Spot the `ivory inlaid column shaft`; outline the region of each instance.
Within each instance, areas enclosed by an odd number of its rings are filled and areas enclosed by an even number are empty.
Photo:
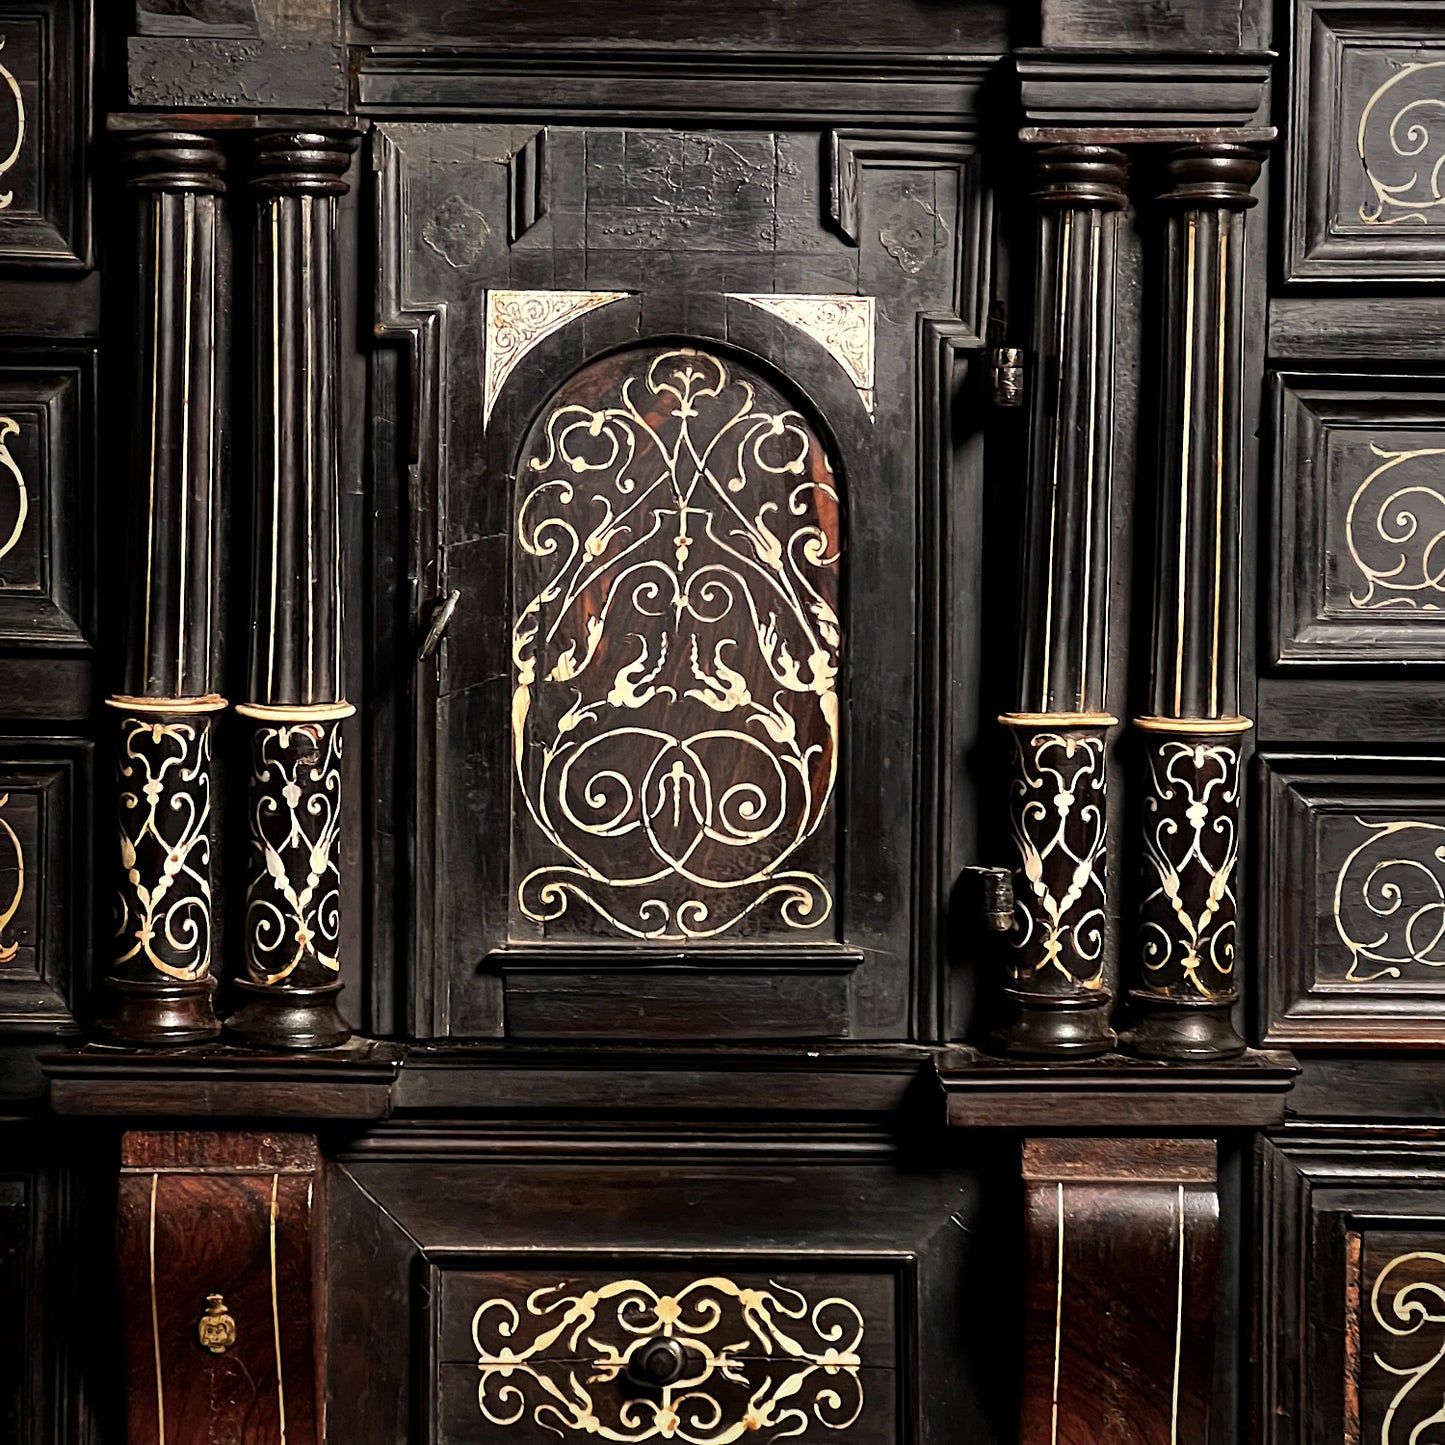
[[[339,980],[341,776],[342,721],[354,710],[346,700],[343,671],[339,469],[337,204],[358,138],[353,128],[318,128],[261,134],[251,139],[251,189],[255,202],[252,313],[254,318],[253,569],[247,701],[236,708],[251,725],[250,876],[244,914],[245,979],[237,984],[244,1003],[226,1022],[231,1033],[261,1048],[314,1048],[343,1043],[351,1033],[336,1008]]]
[[[100,1026],[117,1040],[146,1044],[192,1043],[216,1037],[212,870],[218,861],[212,804],[212,724],[225,702],[215,691],[219,670],[220,553],[225,445],[223,427],[229,308],[229,241],[224,206],[224,156],[214,139],[187,131],[130,132],[119,141],[135,218],[135,358],[130,437],[125,648],[121,688],[108,701],[116,728],[118,799],[116,933]]]
[[[1131,996],[1137,1015],[1130,1046],[1146,1056],[1176,1059],[1228,1058],[1245,1049],[1230,1016],[1238,997],[1237,902],[1242,746],[1251,722],[1239,715],[1239,586],[1245,212],[1262,162],[1254,148],[1223,141],[1180,148],[1168,158],[1162,204],[1167,209],[1158,530],[1151,680],[1151,715],[1137,719],[1142,755],[1143,880],[1137,973]]]
[[[1115,262],[1117,215],[1125,204],[1125,157],[1112,149],[1084,145],[1051,147],[1038,155],[1036,276],[1018,707],[1000,719],[1012,734],[1011,832],[1020,859],[1015,878],[1016,927],[1011,935],[1000,1042],[1009,1052],[1042,1056],[1081,1056],[1104,1052],[1114,1045],[1106,971],[1107,733],[1116,720],[1106,712],[1111,526],[1110,489]]]

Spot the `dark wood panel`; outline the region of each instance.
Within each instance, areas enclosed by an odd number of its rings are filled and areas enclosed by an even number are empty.
[[[1437,127],[1423,123],[1445,95],[1440,79],[1445,61],[1445,28],[1433,12],[1396,0],[1362,4],[1349,0],[1294,0],[1290,108],[1290,144],[1286,193],[1288,252],[1284,262],[1285,280],[1385,281],[1436,276],[1445,246],[1445,198],[1440,191],[1437,166],[1445,140]]]
[[[1278,375],[1273,510],[1274,660],[1277,665],[1340,663],[1360,667],[1445,662],[1445,576],[1439,554],[1445,535],[1445,395],[1428,378],[1287,374]]]
[[[446,43],[598,45],[655,45],[659,40],[735,51],[774,52],[845,45],[851,50],[990,52],[1001,48],[1007,37],[1007,8],[996,0],[902,0],[882,8],[865,0],[848,0],[841,6],[821,0],[744,0],[723,10],[708,0],[681,0],[661,21],[657,11],[634,0],[580,9],[561,0],[419,0],[350,0],[351,36],[356,43]]]
[[[1445,982],[1440,941],[1445,932],[1445,885],[1437,875],[1445,833],[1445,817],[1440,811],[1442,764],[1440,760],[1354,757],[1317,758],[1265,755],[1260,762],[1265,818],[1261,857],[1261,895],[1274,901],[1265,914],[1261,956],[1261,1009],[1266,1043],[1412,1045],[1441,1041],[1440,999]]]

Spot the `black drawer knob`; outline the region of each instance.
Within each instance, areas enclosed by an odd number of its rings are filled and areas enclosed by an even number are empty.
[[[633,1352],[629,1360],[626,1372],[628,1378],[633,1384],[648,1388],[662,1388],[674,1384],[681,1379],[686,1369],[686,1351],[679,1341],[671,1338],[657,1338],[646,1342]]]

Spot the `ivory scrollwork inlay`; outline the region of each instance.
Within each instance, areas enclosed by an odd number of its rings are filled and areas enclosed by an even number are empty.
[[[872,296],[792,294],[749,294],[733,293],[730,297],[771,313],[804,333],[830,353],[851,380],[872,419],[875,408],[875,363],[876,301]]]
[[[8,67],[0,60],[0,81],[4,82],[5,89],[15,108],[15,137],[11,148],[5,156],[0,158],[0,177],[6,175],[17,163],[26,139],[27,119],[23,94],[18,80]],[[0,192],[0,211],[10,207],[14,199],[13,191]],[[5,46],[7,36],[0,35],[0,51]]]
[[[1063,730],[1034,732],[1013,728],[1016,763],[1010,811],[1013,837],[1021,859],[1022,887],[1016,890],[1018,927],[1010,937],[1018,951],[1038,960],[1037,969],[1058,973],[1071,983],[1101,989],[1106,915],[1106,742],[1101,733]]]
[[[487,424],[507,378],[519,363],[538,344],[576,318],[625,297],[630,293],[571,291],[495,289],[487,292],[483,424]]]
[[[1445,61],[1406,63],[1376,88],[1363,107],[1357,133],[1357,148],[1372,195],[1359,209],[1360,220],[1367,225],[1432,224],[1444,219],[1438,209],[1445,203],[1442,179],[1445,161]]]
[[[19,909],[24,897],[26,874],[24,849],[16,832],[4,815],[4,810],[9,802],[9,794],[0,794],[0,838],[13,859],[15,882],[10,898],[0,909],[0,965],[11,963],[18,957],[19,941],[14,939],[7,943],[5,936]]]
[[[1431,1411],[1431,1401],[1441,1399],[1442,1379],[1434,1373],[1445,1359],[1445,1287],[1437,1280],[1420,1277],[1424,1273],[1445,1271],[1445,1256],[1431,1251],[1414,1251],[1393,1257],[1377,1274],[1369,1294],[1372,1320],[1393,1337],[1404,1339],[1426,1335],[1427,1356],[1415,1363],[1389,1361],[1377,1349],[1372,1356],[1374,1365],[1402,1381],[1380,1420],[1378,1445],[1427,1445],[1425,1431],[1431,1426],[1445,1425],[1445,1404]],[[1408,1434],[1394,1430],[1402,1411],[1407,1416]],[[1423,1395],[1417,1406],[1409,1398],[1419,1389]],[[1435,1378],[1432,1387],[1421,1389],[1433,1374]],[[1430,1412],[1419,1416],[1420,1409]]]
[[[522,1309],[505,1297],[487,1300],[474,1312],[471,1329],[481,1375],[477,1402],[486,1421],[503,1428],[527,1419],[564,1439],[572,1433],[630,1445],[654,1439],[683,1441],[690,1445],[726,1445],[760,1431],[769,1440],[805,1435],[814,1425],[840,1431],[857,1422],[865,1402],[860,1372],[865,1320],[855,1303],[835,1295],[810,1307],[802,1294],[772,1281],[766,1288],[747,1287],[721,1276],[695,1280],[673,1293],[660,1293],[639,1279],[623,1279],[571,1293],[565,1283],[532,1291]],[[686,1362],[676,1383],[642,1395],[607,1389],[621,1381],[634,1355],[659,1337],[677,1341]]]
[[[210,865],[210,725],[204,718],[123,716],[120,729],[119,794],[120,852],[124,873],[117,907],[117,962],[122,965],[140,957],[161,975],[181,981],[205,978],[210,968],[212,948]]]
[[[1147,987],[1180,987],[1185,994],[1206,1000],[1228,992],[1232,985],[1236,942],[1237,903],[1234,892],[1239,843],[1240,749],[1236,742],[1165,738],[1150,744],[1148,786],[1144,799],[1146,896],[1142,908],[1142,949]]]
[[[24,477],[5,442],[11,437],[19,434],[19,424],[10,417],[0,415],[0,467],[7,476],[14,489],[13,514],[10,508],[0,511],[0,560],[14,549],[22,534],[29,512],[28,488]],[[10,522],[9,531],[5,531],[5,520],[8,516]]]
[[[250,794],[252,846],[258,856],[246,902],[247,965],[254,981],[270,985],[288,978],[313,959],[328,974],[338,973],[339,877],[337,846],[340,823],[342,733],[338,721],[300,721],[258,726],[253,735],[253,782]]]
[[[1366,476],[1352,495],[1345,516],[1346,548],[1364,580],[1349,592],[1351,608],[1437,611],[1445,599],[1445,476],[1421,475],[1413,465],[1423,460],[1445,458],[1445,447],[1390,451],[1372,442],[1369,450],[1383,462]],[[1445,473],[1445,463],[1437,463],[1433,470]]]
[[[814,430],[764,385],[699,349],[651,349],[607,358],[579,372],[534,430],[518,486],[512,728],[520,845],[516,902],[526,920],[651,940],[700,940],[776,917],[787,929],[813,929],[831,917],[831,845],[824,830],[838,777],[841,721],[837,682],[843,640],[838,612],[842,530],[839,486]]]
[[[1367,836],[1348,854],[1337,874],[1332,904],[1335,928],[1351,959],[1345,981],[1364,984],[1384,978],[1400,979],[1408,966],[1445,967],[1445,825],[1415,820],[1370,821],[1357,817],[1355,821]]]

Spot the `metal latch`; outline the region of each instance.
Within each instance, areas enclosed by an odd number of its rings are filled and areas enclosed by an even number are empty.
[[[1012,873],[1009,869],[974,865],[962,868],[962,874],[973,882],[974,895],[971,901],[978,909],[988,931],[1007,932],[1015,928],[1015,902]]]
[[[419,649],[418,661],[424,661],[436,651],[460,600],[461,594],[460,590],[453,589],[446,598],[435,605],[429,627]]]

